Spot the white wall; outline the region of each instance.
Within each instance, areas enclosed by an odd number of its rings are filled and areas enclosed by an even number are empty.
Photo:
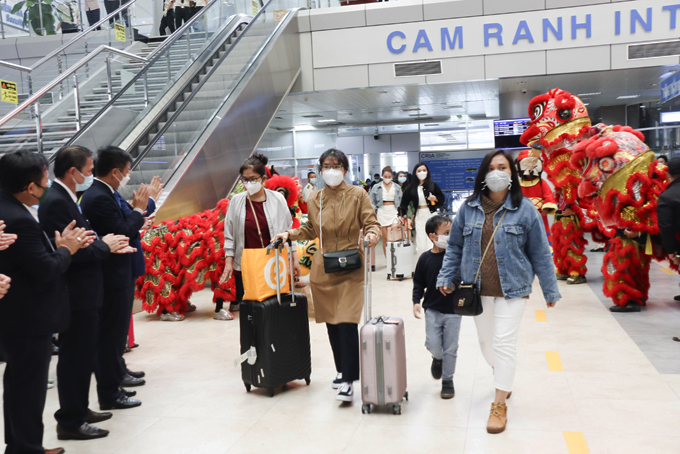
[[[302,91],[311,91],[420,83],[435,83],[504,77],[539,75],[680,64],[679,56],[634,60],[627,60],[627,44],[678,39],[678,29],[670,29],[672,12],[662,8],[674,4],[669,0],[623,1],[589,0],[524,0],[520,2],[505,0],[401,0],[401,1],[302,11],[298,13],[303,64]],[[394,78],[393,63],[442,59],[443,75]],[[452,50],[448,44],[442,49],[441,31],[446,28],[452,36],[457,26],[462,32],[462,45],[456,40]],[[501,24],[503,45],[491,36],[485,41],[485,24],[489,33],[497,29],[488,24]],[[544,19],[557,29],[560,18],[562,22],[562,39],[558,40],[548,28],[544,36]],[[575,28],[572,37],[572,15],[577,24],[585,22],[590,14],[590,37],[586,36],[586,28]],[[416,45],[418,33],[424,29],[432,49]],[[393,54],[388,47],[388,38],[392,32],[404,33],[390,40],[394,49],[406,46],[403,52]],[[647,8],[651,8],[651,26],[647,32],[642,22],[647,22]],[[637,12],[643,21],[634,20]]]

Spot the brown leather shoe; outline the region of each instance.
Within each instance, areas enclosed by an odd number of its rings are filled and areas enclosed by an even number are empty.
[[[64,454],[65,452],[65,450],[63,448],[59,447],[60,448],[48,449],[45,450],[45,454]]]
[[[502,433],[505,429],[507,422],[507,406],[504,404],[498,404],[492,403],[491,407],[490,416],[487,425],[487,432],[491,434],[497,434]]]

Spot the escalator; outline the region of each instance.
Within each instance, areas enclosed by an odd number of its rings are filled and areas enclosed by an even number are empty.
[[[139,113],[124,104],[139,95],[139,82],[146,77],[147,85],[154,68],[166,62],[160,59],[144,68],[69,142],[93,149],[108,145],[116,145],[129,151],[134,158],[131,180],[121,194],[128,199],[140,184],[150,182],[155,175],[161,175],[166,187],[158,203],[157,220],[174,219],[214,207],[218,200],[226,196],[237,176],[240,164],[253,152],[279,107],[300,74],[300,51],[296,5],[287,0],[272,0],[265,5],[232,42],[220,47],[202,63],[202,70],[196,77],[182,76],[176,81],[173,89],[161,94]]]

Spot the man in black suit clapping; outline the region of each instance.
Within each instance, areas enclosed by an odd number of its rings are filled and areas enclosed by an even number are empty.
[[[38,214],[32,206],[45,200],[48,193],[48,172],[46,159],[40,154],[22,151],[6,154],[0,158],[0,212],[6,225],[4,233],[16,235],[15,243],[0,252],[0,273],[11,278],[11,288],[0,301],[0,353],[6,362],[4,377],[4,430],[7,453],[59,454],[65,451],[60,448],[45,450],[42,445],[43,431],[42,413],[45,405],[49,365],[52,351],[52,333],[63,331],[68,327],[69,317],[67,287],[62,275],[71,263],[71,256],[94,241],[94,236],[83,228],[74,228],[75,221],[70,223],[61,233],[54,232],[56,249],[50,242],[38,223]]]
[[[98,396],[101,410],[132,408],[141,405],[141,401],[127,397],[120,388],[126,372],[121,360],[124,351],[134,299],[134,279],[132,269],[132,257],[128,254],[112,254],[104,263],[104,301],[100,316],[100,336],[97,365],[95,369]],[[117,147],[108,147],[99,150],[95,165],[95,178],[92,185],[82,196],[81,207],[84,215],[100,237],[110,234],[123,235],[129,238],[134,238],[145,223],[144,212],[147,206],[150,190],[144,183],[134,195],[132,203],[133,211],[127,215],[122,210],[116,190],[125,186],[130,178],[132,157],[127,152]]]
[[[90,425],[111,418],[112,413],[96,413],[88,409],[90,383],[95,367],[99,326],[99,311],[102,305],[104,292],[103,283],[102,262],[109,258],[110,253],[130,253],[135,250],[129,246],[129,239],[122,235],[108,234],[73,256],[71,265],[65,275],[69,293],[71,320],[69,328],[59,334],[60,346],[57,373],[60,408],[55,414],[58,438],[86,440],[105,437],[109,432]],[[47,234],[62,229],[74,219],[77,227],[91,228],[81,211],[76,196],[76,190],[85,190],[88,183],[92,184],[94,163],[92,152],[84,147],[72,146],[61,150],[55,155],[54,172],[56,179],[46,200],[39,205],[39,217],[41,225]]]

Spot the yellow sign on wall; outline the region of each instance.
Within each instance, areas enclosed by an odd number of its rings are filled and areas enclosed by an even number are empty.
[[[274,21],[277,22],[281,21],[285,16],[288,12],[290,10],[276,10],[278,11],[274,11]]]
[[[115,36],[116,40],[123,42],[126,42],[126,28],[124,24],[119,23],[115,23]]]
[[[2,80],[0,80],[0,101],[14,104],[18,104],[18,99],[17,84],[13,82]]]

